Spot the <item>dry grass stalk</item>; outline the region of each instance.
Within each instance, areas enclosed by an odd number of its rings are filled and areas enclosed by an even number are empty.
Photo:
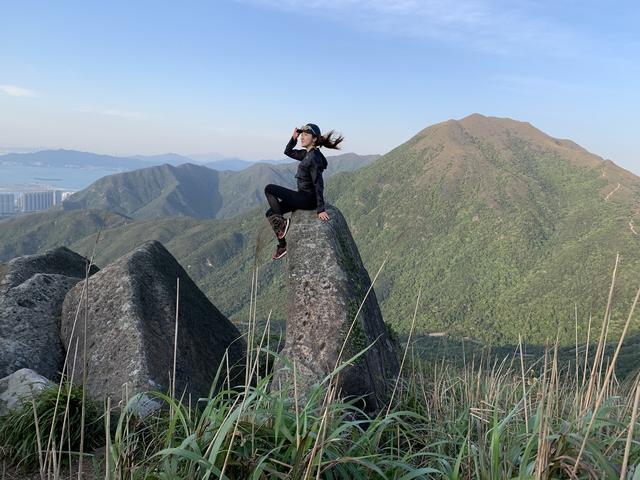
[[[635,396],[632,411],[625,448],[621,472],[620,480],[625,480],[627,472],[628,464],[632,442],[633,442],[633,436],[635,424],[638,417],[638,410],[640,402],[640,381],[636,383]]]
[[[625,338],[639,298],[640,296],[640,289],[639,287],[635,297],[615,351],[607,370],[603,388],[601,388],[598,396],[586,431],[574,466],[571,472],[573,476],[575,475],[581,458],[584,452],[587,440],[605,394],[608,390],[606,387],[610,380],[620,351]]]
[[[603,321],[601,328],[600,335],[592,368],[587,392],[584,397],[584,401],[581,416],[584,416],[591,403],[591,400],[594,394],[594,390],[597,390],[600,384],[600,380],[602,364],[602,360],[604,356],[604,351],[606,340],[607,325],[610,315],[611,306],[619,261],[619,254],[616,254],[616,259],[612,275],[612,279],[609,291],[608,298]]]
[[[411,342],[414,329],[421,292],[423,286],[421,286],[418,293],[413,317],[408,338],[407,343],[404,350],[403,356],[392,394],[388,402],[386,413],[388,415],[399,383],[404,366],[407,354],[408,349]]]

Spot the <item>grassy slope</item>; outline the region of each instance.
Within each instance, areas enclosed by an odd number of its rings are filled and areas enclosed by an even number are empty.
[[[0,262],[6,261],[17,256],[35,253],[62,245],[68,246],[75,241],[101,229],[130,222],[128,218],[112,212],[95,210],[79,210],[66,212],[57,210],[49,210],[0,221]]]

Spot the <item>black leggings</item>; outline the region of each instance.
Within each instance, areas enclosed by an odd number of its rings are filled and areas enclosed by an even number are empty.
[[[298,209],[309,210],[316,208],[317,204],[316,197],[314,192],[300,191],[295,191],[279,185],[269,184],[265,188],[265,195],[270,206],[264,214],[268,217],[273,214],[282,214],[293,211]],[[286,243],[285,239],[278,239],[279,245],[284,246]]]
[[[267,217],[273,214],[282,214],[293,211],[298,209],[309,210],[316,208],[316,197],[314,192],[300,191],[291,190],[285,187],[273,184],[268,184],[265,188],[265,195],[270,207],[265,213]]]

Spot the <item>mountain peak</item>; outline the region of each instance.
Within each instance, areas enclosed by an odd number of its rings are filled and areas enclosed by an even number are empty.
[[[506,153],[510,157],[514,142],[522,145],[528,145],[535,150],[540,152],[544,151],[566,159],[577,166],[592,168],[601,166],[603,162],[602,158],[587,151],[572,141],[555,138],[540,130],[528,122],[519,121],[508,117],[486,116],[478,113],[474,113],[460,119],[451,119],[425,128],[419,132],[409,141],[414,149],[421,150],[434,147],[441,148],[447,157],[453,157],[454,161],[458,161],[466,155],[477,155],[479,146],[489,146],[497,152]]]
[[[546,137],[551,138],[540,130],[534,127],[531,123],[520,121],[507,117],[502,117],[486,116],[478,113],[474,113],[456,121],[461,125],[466,128],[471,130],[480,129],[485,131],[490,130],[512,130],[519,133],[526,133],[533,134],[538,137],[542,135]]]

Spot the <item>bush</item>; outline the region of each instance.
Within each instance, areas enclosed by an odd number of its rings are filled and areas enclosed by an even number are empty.
[[[78,451],[80,447],[82,406],[83,398],[81,386],[72,386],[65,379],[60,385],[50,385],[33,395],[34,403],[29,400],[23,402],[0,419],[0,449],[9,462],[27,470],[37,468],[39,464],[38,451],[38,443],[42,450],[52,449],[55,441],[55,448],[64,450],[67,454],[60,457],[63,462],[67,460],[69,451]],[[84,449],[92,449],[98,446],[104,437],[104,425],[103,416],[99,405],[85,398],[85,422]],[[58,445],[61,438],[64,445]],[[38,420],[36,429],[36,415]]]

